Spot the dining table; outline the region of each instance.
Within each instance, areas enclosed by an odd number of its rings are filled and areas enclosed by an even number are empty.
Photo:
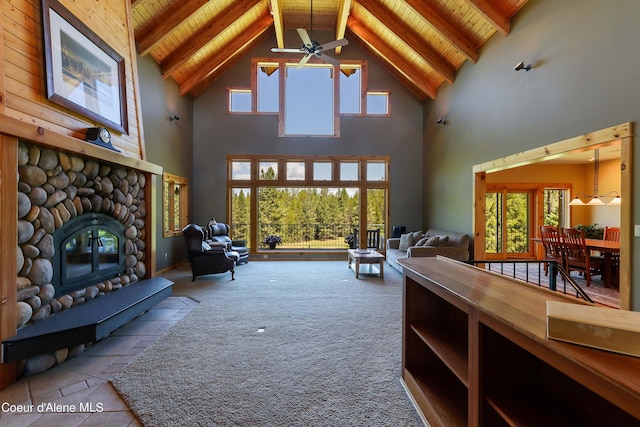
[[[585,238],[585,244],[588,249],[594,251],[600,251],[603,257],[604,261],[603,281],[606,288],[611,288],[613,284],[613,276],[614,272],[613,267],[613,256],[620,253],[620,242],[616,241],[597,239],[589,238]],[[616,281],[617,284],[620,281]]]

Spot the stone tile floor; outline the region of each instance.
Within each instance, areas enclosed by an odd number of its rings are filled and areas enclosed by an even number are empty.
[[[156,340],[194,308],[198,303],[187,297],[172,297],[164,300],[144,314],[113,332],[110,336],[87,348],[85,352],[43,373],[22,378],[16,383],[0,392],[0,426],[14,426],[18,427],[31,426],[137,426],[141,425],[116,392],[109,380]]]

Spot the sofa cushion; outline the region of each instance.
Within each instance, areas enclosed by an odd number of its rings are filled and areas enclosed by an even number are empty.
[[[409,247],[413,246],[415,242],[419,240],[423,234],[423,230],[411,232],[410,233],[402,234],[400,238],[399,248],[398,249],[402,251],[406,251]]]
[[[202,250],[205,251],[210,250],[212,249],[210,245],[207,242],[203,241],[201,247],[202,245]]]
[[[449,246],[450,242],[450,240],[449,236],[441,236],[443,237],[438,237],[439,242],[438,240],[437,244],[433,245],[434,246]]]

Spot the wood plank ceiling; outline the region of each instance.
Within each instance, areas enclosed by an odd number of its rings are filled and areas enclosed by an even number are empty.
[[[160,64],[164,78],[172,78],[179,84],[181,93],[196,96],[212,82],[268,37],[275,35],[278,47],[284,48],[284,30],[299,28],[334,31],[337,38],[346,37],[350,43],[355,43],[392,73],[420,99],[435,99],[438,87],[445,82],[454,83],[456,70],[466,61],[477,62],[480,48],[496,31],[508,36],[510,29],[510,20],[528,0],[211,0],[131,0],[133,21],[138,52],[143,56],[149,54]],[[339,48],[330,54],[339,59]]]

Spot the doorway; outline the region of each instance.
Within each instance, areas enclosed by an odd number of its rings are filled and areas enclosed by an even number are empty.
[[[614,144],[620,144],[621,180],[620,190],[622,201],[620,208],[620,227],[628,232],[622,232],[620,243],[620,308],[629,310],[631,306],[631,258],[630,254],[632,230],[631,209],[633,126],[631,122],[626,122],[619,125],[561,141],[473,166],[475,203],[474,208],[474,258],[478,260],[487,259],[486,242],[487,174],[550,160],[559,157],[605,147]]]

